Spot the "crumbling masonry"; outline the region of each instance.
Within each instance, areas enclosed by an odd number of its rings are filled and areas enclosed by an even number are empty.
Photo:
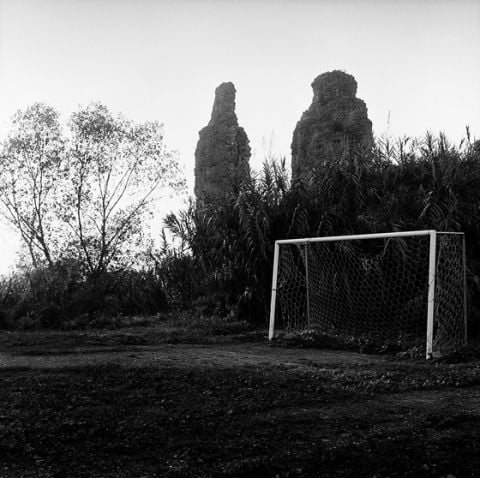
[[[356,97],[357,83],[353,76],[338,70],[320,74],[312,83],[313,93],[313,100],[308,110],[304,112],[294,131],[292,143],[292,179],[298,178],[304,173],[320,166],[344,147],[345,143],[352,146],[361,144],[367,146],[373,142],[372,123],[368,117],[366,103],[360,99]]]
[[[249,141],[244,129],[239,126],[235,110],[235,97],[236,91],[233,83],[229,82],[218,86],[215,91],[215,98],[211,118],[207,126],[200,131],[195,156],[195,195],[199,201],[220,199],[230,193],[235,192],[242,183],[250,177],[249,161],[250,155]]]

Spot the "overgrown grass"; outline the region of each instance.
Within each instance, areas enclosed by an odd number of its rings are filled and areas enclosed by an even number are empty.
[[[412,358],[421,357],[425,355],[425,346],[424,341],[418,338],[411,339],[403,338],[395,339],[365,334],[359,334],[355,336],[338,334],[331,334],[327,335],[316,329],[304,329],[306,330],[287,332],[277,332],[273,345],[284,347],[327,349],[351,351],[370,354],[388,354]]]
[[[104,322],[91,324],[87,329],[81,324],[68,330],[46,331],[8,331],[0,332],[0,350],[10,347],[26,347],[33,348],[41,352],[47,350],[63,350],[77,346],[95,346],[152,345],[166,343],[201,343],[215,343],[227,340],[263,340],[266,336],[266,331],[253,329],[251,325],[244,321],[237,321],[230,318],[208,317],[197,316],[186,312],[185,313],[165,314],[154,316],[139,316],[108,318]]]

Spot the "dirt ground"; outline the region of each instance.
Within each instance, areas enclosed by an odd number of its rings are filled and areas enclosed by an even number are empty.
[[[238,367],[247,366],[268,368],[279,366],[301,370],[305,370],[330,365],[341,366],[384,363],[386,357],[341,351],[269,347],[267,342],[257,343],[226,343],[213,344],[163,344],[152,346],[105,346],[76,347],[69,349],[48,348],[39,350],[36,346],[12,347],[0,354],[0,367],[11,367],[55,368],[69,366],[105,365],[109,364],[121,366],[191,367]]]
[[[223,476],[294,477],[480,477],[480,361],[462,363],[425,362],[340,351],[271,347],[264,341],[240,342],[226,338],[216,343],[131,345],[84,343],[59,339],[53,335],[51,339],[20,341],[9,338],[0,342],[0,477],[133,476],[218,477]]]

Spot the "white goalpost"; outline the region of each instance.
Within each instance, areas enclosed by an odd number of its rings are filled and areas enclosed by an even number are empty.
[[[354,338],[366,337],[379,341],[389,341],[406,348],[418,345],[425,346],[426,357],[431,358],[455,349],[467,343],[466,267],[465,242],[464,233],[422,230],[403,232],[279,240],[275,241],[270,315],[269,340],[273,339],[277,330],[295,333],[313,329],[321,334]]]

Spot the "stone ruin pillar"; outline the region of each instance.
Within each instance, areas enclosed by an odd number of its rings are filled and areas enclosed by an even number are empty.
[[[313,100],[308,110],[304,112],[295,129],[291,146],[292,152],[292,179],[298,178],[303,174],[315,168],[319,167],[346,144],[352,146],[362,144],[367,146],[373,144],[372,123],[368,117],[366,105],[364,101],[356,97],[357,83],[353,76],[338,70],[320,74],[312,83],[313,93]]]
[[[220,84],[215,91],[215,98],[210,123],[199,132],[199,138],[195,154],[195,195],[198,200],[210,200],[220,199],[230,193],[235,193],[243,181],[247,180],[250,176],[249,162],[250,154],[249,141],[244,129],[239,126],[235,110],[235,97],[236,91],[232,82]]]

